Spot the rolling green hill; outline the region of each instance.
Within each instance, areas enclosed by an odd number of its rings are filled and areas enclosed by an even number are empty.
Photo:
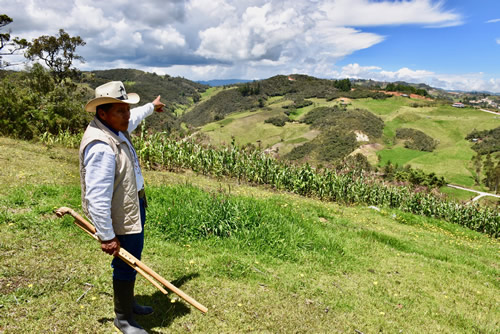
[[[412,107],[410,99],[400,98],[381,101],[368,99],[364,100],[353,100],[353,106],[366,109],[378,115],[384,120],[385,124],[383,139],[383,147],[378,153],[382,165],[388,161],[402,165],[409,164],[417,168],[443,176],[450,182],[474,187],[474,172],[470,162],[475,152],[471,149],[472,143],[466,140],[466,136],[475,129],[486,130],[500,126],[500,117],[471,108],[454,108],[448,105],[441,105],[426,107]],[[396,140],[396,130],[403,127],[416,129],[421,131],[438,141],[436,149],[432,152],[417,151],[405,148],[401,142]]]
[[[268,118],[283,116],[288,109],[282,108],[295,103],[285,96],[278,96],[266,99],[265,107],[231,113],[221,120],[209,123],[200,128],[202,133],[206,134],[212,144],[229,144],[233,138],[241,145],[248,144],[259,146],[282,157],[289,157],[293,149],[302,157],[310,156],[308,160],[313,163],[326,163],[321,159],[329,156],[320,152],[325,150],[325,146],[335,141],[334,137],[325,137],[329,129],[324,128],[329,122],[318,118],[317,122],[324,127],[311,127],[312,121],[307,121],[311,111],[326,107],[331,108],[342,108],[347,106],[347,110],[365,110],[379,117],[384,123],[382,136],[368,135],[363,125],[357,124],[358,134],[365,134],[369,136],[356,144],[358,148],[355,152],[364,154],[373,165],[384,165],[389,162],[403,166],[408,164],[427,173],[433,173],[445,177],[448,182],[474,187],[475,172],[470,161],[475,153],[471,148],[473,144],[465,138],[473,130],[489,130],[500,126],[500,117],[471,108],[454,108],[449,105],[436,101],[395,97],[384,99],[362,98],[357,99],[341,98],[334,100],[319,98],[310,98],[311,105],[293,110],[289,117],[290,121],[280,127],[265,122]],[[437,144],[433,150],[423,151],[406,148],[404,139],[397,139],[397,129],[411,128]],[[345,120],[336,125],[353,134],[356,124]],[[342,144],[352,148],[352,144]],[[369,121],[368,125],[372,125],[374,121]]]
[[[142,99],[141,103],[151,101],[159,94],[167,105],[167,112],[161,115],[155,114],[146,121],[146,128],[174,133],[191,134],[196,131],[207,143],[218,145],[232,143],[260,147],[281,158],[325,166],[337,166],[347,154],[361,153],[373,166],[382,166],[389,162],[402,166],[407,165],[445,177],[447,181],[470,187],[480,178],[470,160],[475,153],[466,137],[470,133],[491,130],[500,126],[500,116],[486,113],[470,108],[453,108],[443,100],[426,100],[413,98],[391,97],[380,91],[380,83],[353,81],[353,90],[337,84],[346,82],[322,79],[303,75],[275,76],[268,79],[230,86],[213,88],[181,78],[153,74],[131,69],[84,72],[78,85],[56,88],[49,85],[50,75],[35,67],[27,72],[1,72],[2,105],[0,127],[2,134],[29,139],[42,136],[46,132],[54,133],[63,131],[75,133],[84,128],[88,115],[80,108],[92,95],[92,88],[110,80],[123,80],[129,92],[138,92]],[[485,135],[474,147],[488,146],[494,165],[499,160],[497,135]],[[382,126],[379,120],[383,121],[383,131],[370,129]],[[426,86],[415,85],[430,91],[435,91]],[[475,186],[482,191],[485,187]]]

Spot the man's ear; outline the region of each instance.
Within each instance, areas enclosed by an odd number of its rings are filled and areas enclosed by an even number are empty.
[[[105,115],[105,111],[98,107],[96,110],[96,115],[100,118],[102,119]]]

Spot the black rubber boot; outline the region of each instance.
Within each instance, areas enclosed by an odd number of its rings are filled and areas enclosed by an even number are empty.
[[[125,334],[148,334],[133,318],[134,290],[135,281],[127,281],[113,280],[114,302],[114,308],[116,316],[114,322],[115,327]]]
[[[136,298],[134,296],[133,305],[133,313],[137,315],[148,315],[153,313],[153,308],[149,306],[147,306],[139,305],[135,299]],[[135,280],[134,282],[134,287],[135,285]],[[133,295],[135,296],[135,294]]]
[[[153,313],[154,311],[152,307],[148,306],[139,305],[134,298],[133,307],[133,313],[137,315],[149,315]]]

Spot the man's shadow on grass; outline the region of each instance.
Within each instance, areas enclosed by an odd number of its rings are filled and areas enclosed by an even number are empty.
[[[150,315],[144,316],[134,315],[134,319],[149,333],[158,333],[151,328],[162,327],[169,327],[176,318],[182,317],[191,312],[189,304],[172,292],[166,289],[169,293],[169,295],[164,295],[161,291],[157,291],[152,295],[135,295],[138,304],[150,306],[154,308],[154,313]],[[179,288],[185,283],[194,278],[198,277],[199,273],[193,273],[182,277],[170,282],[175,286]],[[113,322],[114,318],[103,318],[98,320],[100,323]],[[176,295],[176,302],[172,303],[170,299]]]

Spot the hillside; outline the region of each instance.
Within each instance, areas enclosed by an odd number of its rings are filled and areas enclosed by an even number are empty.
[[[414,167],[445,176],[448,182],[470,186],[474,186],[474,172],[471,165],[471,160],[474,154],[472,147],[473,143],[469,142],[466,138],[469,133],[475,129],[491,129],[500,126],[500,118],[473,108],[454,108],[449,105],[436,105],[413,101],[409,99],[400,98],[389,101],[361,100],[352,101],[353,107],[362,108],[373,112],[384,120],[385,125],[382,145],[377,152],[383,165],[388,161],[401,165],[410,164]],[[420,151],[405,148],[402,141],[397,140],[396,133],[399,128],[410,128],[422,131],[427,135],[438,141],[436,149],[431,152]]]
[[[500,117],[472,108],[452,108],[450,104],[437,101],[401,97],[381,98],[349,98],[343,97],[332,100],[324,98],[307,98],[298,104],[285,95],[266,98],[264,106],[227,114],[223,119],[204,125],[201,130],[212,144],[229,144],[233,139],[241,145],[253,145],[267,149],[277,156],[318,164],[330,164],[352,152],[363,154],[373,166],[383,166],[389,162],[403,166],[408,164],[427,173],[434,173],[445,178],[449,182],[474,187],[476,176],[471,160],[475,153],[472,148],[473,143],[465,138],[474,130],[490,130],[500,126]],[[368,128],[378,125],[377,119],[383,121],[382,132],[371,132]],[[460,192],[441,189],[453,196],[463,199],[471,199],[473,195],[464,198]],[[416,136],[410,140],[397,137],[403,130]],[[287,122],[278,126],[265,121],[282,118]],[[334,119],[349,112],[351,117]],[[494,155],[494,161],[500,161],[500,156]],[[363,113],[374,117],[364,118]],[[352,117],[352,113],[358,112],[358,116]],[[487,188],[475,187],[480,191]],[[234,88],[232,94],[238,95]],[[215,110],[218,103],[212,106]],[[335,111],[347,110],[344,113]]]
[[[298,106],[302,105],[305,99],[318,98],[325,99],[330,101],[341,96],[351,97],[355,98],[372,96],[378,98],[387,98],[386,94],[371,91],[366,89],[359,89],[355,91],[341,92],[335,85],[335,80],[320,79],[305,75],[294,74],[289,76],[279,75],[263,80],[239,84],[232,88],[221,92],[206,102],[198,104],[182,117],[182,121],[195,126],[201,126],[211,122],[218,121],[233,113],[245,111],[254,111],[265,106],[270,98],[278,96],[293,103]]]
[[[265,149],[277,157],[301,163],[345,169],[377,167],[382,168],[390,161],[397,169],[407,165],[421,169],[432,178],[436,175],[451,182],[466,186],[475,186],[477,190],[487,190],[482,185],[495,189],[495,177],[487,165],[496,165],[500,159],[497,153],[498,140],[495,135],[478,138],[474,148],[480,145],[494,148],[492,156],[471,162],[474,152],[470,147],[474,144],[464,139],[473,131],[488,131],[499,126],[497,115],[484,113],[472,108],[451,108],[449,103],[427,97],[404,98],[410,91],[433,91],[426,85],[405,86],[401,83],[390,84],[399,92],[380,91],[380,83],[369,81],[329,80],[294,74],[288,76],[278,75],[265,80],[243,83],[230,87],[210,87],[184,79],[158,75],[130,69],[120,69],[82,73],[81,82],[56,87],[49,73],[39,65],[24,72],[2,72],[0,108],[0,133],[18,138],[31,139],[62,132],[75,134],[86,126],[89,115],[82,110],[82,106],[92,95],[93,88],[110,80],[123,80],[129,92],[139,92],[143,103],[150,101],[160,94],[167,105],[167,113],[154,115],[146,121],[146,129],[171,133],[177,136],[191,135],[207,143],[218,145],[232,143]],[[479,162],[485,165],[482,176],[477,166]],[[397,176],[408,172],[398,170]],[[484,182],[485,174],[490,181]],[[406,182],[408,178],[395,181]]]
[[[208,314],[203,315],[172,295],[164,296],[143,279],[139,277],[136,291],[139,301],[155,306],[155,314],[137,319],[148,331],[158,333],[221,333],[262,332],[281,333],[388,332],[495,333],[499,325],[499,241],[447,222],[382,208],[378,210],[361,206],[342,206],[286,193],[279,193],[227,179],[216,180],[185,170],[178,173],[145,171],[149,200],[144,262],[209,308]],[[2,309],[0,330],[7,333],[48,332],[108,333],[113,331],[109,257],[100,251],[97,244],[76,227],[69,218],[55,219],[52,209],[65,205],[81,211],[77,151],[0,138],[0,303]]]
[[[178,131],[181,129],[179,121],[174,112],[178,109],[186,109],[201,99],[201,95],[209,86],[198,83],[179,77],[172,77],[168,75],[159,76],[154,73],[147,73],[139,70],[129,69],[115,69],[99,71],[85,72],[82,77],[82,83],[88,84],[92,89],[109,81],[123,81],[127,91],[138,93],[141,98],[141,103],[153,101],[160,94],[168,112],[161,115],[152,115],[148,120],[148,126],[156,130],[171,131]]]

